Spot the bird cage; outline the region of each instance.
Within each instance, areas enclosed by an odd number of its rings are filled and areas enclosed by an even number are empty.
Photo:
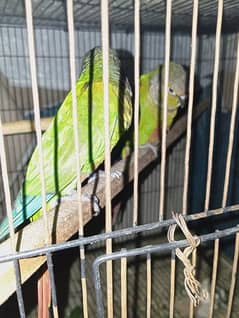
[[[238,130],[238,117],[237,113],[239,72],[238,2],[233,0],[206,1],[161,0],[23,0],[1,0],[0,5],[0,149],[1,170],[0,185],[0,317],[133,317],[198,317],[238,317],[238,264],[239,242],[237,213],[239,209]],[[149,90],[158,101],[152,117]],[[148,135],[148,128],[154,120],[157,124]],[[175,91],[174,84],[184,90],[182,94]],[[140,138],[144,132],[147,136],[142,143]],[[55,180],[53,191],[49,180]],[[152,131],[157,138],[152,141]]]

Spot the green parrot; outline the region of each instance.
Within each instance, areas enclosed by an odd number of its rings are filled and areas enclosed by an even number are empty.
[[[164,66],[160,65],[147,74],[140,75],[140,111],[139,134],[139,145],[143,145],[147,143],[152,144],[157,143],[160,139],[162,127],[163,108],[164,76]],[[170,62],[169,67],[169,86],[167,100],[167,128],[170,128],[176,115],[177,115],[178,108],[183,106],[186,95],[186,72],[182,66],[173,62]]]
[[[78,115],[81,173],[81,177],[82,181],[90,175],[104,160],[104,119],[102,53],[101,49],[97,47],[88,52],[84,59],[80,76],[76,83]],[[74,143],[74,137],[72,111],[72,93],[69,92],[47,130],[43,135],[42,139],[47,208],[51,208],[57,205],[58,199],[71,194],[76,188],[76,157]],[[115,51],[110,50],[109,57],[109,94],[110,126],[110,147],[113,148],[130,125],[132,118],[132,92],[127,78],[122,75],[119,59]],[[18,227],[28,219],[38,217],[42,207],[41,186],[39,172],[39,159],[38,148],[36,147],[29,162],[24,182],[20,191],[15,201],[13,212],[14,228]],[[8,222],[5,218],[0,225],[0,239],[3,239],[9,232]]]
[[[78,115],[78,132],[80,148],[81,176],[81,181],[87,178],[104,160],[104,114],[103,91],[103,71],[102,52],[100,48],[95,48],[86,54],[84,59],[81,73],[79,78],[76,83]],[[47,207],[52,208],[57,205],[59,198],[63,198],[71,195],[76,189],[76,156],[74,142],[72,99],[72,93],[69,92],[47,130],[43,135],[42,140]],[[112,150],[126,130],[129,128],[132,118],[132,92],[127,78],[123,76],[121,71],[120,62],[115,51],[110,50],[109,55],[109,94],[110,148]],[[29,218],[32,222],[40,216],[42,208],[41,185],[39,173],[39,155],[38,148],[36,147],[29,162],[24,182],[20,191],[15,201],[13,212],[14,228],[24,224]],[[48,309],[51,302],[51,291],[48,271],[44,271],[38,281],[38,318],[49,317]],[[8,219],[4,219],[0,226],[0,241],[9,233]]]
[[[154,152],[156,156],[158,155],[157,144],[160,142],[162,130],[163,105],[164,79],[164,65],[160,65],[152,70],[151,72],[141,75],[140,80],[139,103],[140,101],[139,118],[139,147],[141,148],[150,147]],[[169,84],[167,100],[167,128],[169,130],[177,114],[178,108],[184,106],[184,102],[186,97],[186,78],[187,80],[186,72],[182,66],[173,62],[170,62],[169,67]],[[131,130],[128,138],[122,148],[121,153],[122,158],[123,158],[132,153],[134,145],[133,138],[134,135],[132,130]],[[126,202],[125,197],[129,192],[128,188],[126,193],[123,194],[124,198],[122,200],[119,195],[119,200],[113,208],[113,224],[116,223],[118,217],[119,211],[123,209],[123,206]]]

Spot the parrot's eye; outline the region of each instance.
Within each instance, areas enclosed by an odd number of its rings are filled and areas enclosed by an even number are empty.
[[[168,89],[169,94],[173,95],[177,95],[176,94],[172,88],[170,86]]]

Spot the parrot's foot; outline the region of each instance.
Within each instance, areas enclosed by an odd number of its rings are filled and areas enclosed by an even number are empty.
[[[123,173],[121,171],[117,170],[111,172],[111,177],[113,178],[120,179]]]
[[[90,203],[92,205],[93,215],[96,216],[100,213],[101,209],[99,204],[99,200],[97,196],[95,195],[91,195],[87,193],[82,193],[81,196],[81,201],[84,202]],[[78,195],[77,191],[73,189],[67,194],[69,195],[64,196],[63,200],[67,201],[78,200]]]
[[[101,178],[105,178],[105,172],[102,170],[100,170],[95,173],[94,173],[89,177],[88,182],[89,183],[95,182],[97,179]],[[117,170],[111,172],[111,177],[113,178],[120,179],[122,175],[122,172]]]
[[[158,156],[158,147],[152,144],[148,143],[145,143],[147,144],[141,145],[138,147],[142,149],[146,148],[150,148],[153,152],[155,156],[156,159]]]
[[[99,214],[101,210],[98,197],[96,195],[92,195],[84,193],[81,197],[83,203],[84,202],[90,202],[92,206],[93,213],[93,217],[94,216],[100,215]]]

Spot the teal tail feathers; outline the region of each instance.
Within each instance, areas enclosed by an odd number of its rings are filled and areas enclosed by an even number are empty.
[[[23,196],[21,191],[17,197],[15,202],[15,206],[12,212],[13,216],[13,220],[14,226],[15,229],[31,218],[34,214],[40,210],[42,206],[42,197],[40,196]],[[7,235],[9,235],[9,223],[7,217],[5,217],[1,223],[0,226],[0,241],[1,241],[6,238]],[[50,193],[52,194],[47,194],[46,199],[46,201],[49,201],[54,195],[54,193]]]

